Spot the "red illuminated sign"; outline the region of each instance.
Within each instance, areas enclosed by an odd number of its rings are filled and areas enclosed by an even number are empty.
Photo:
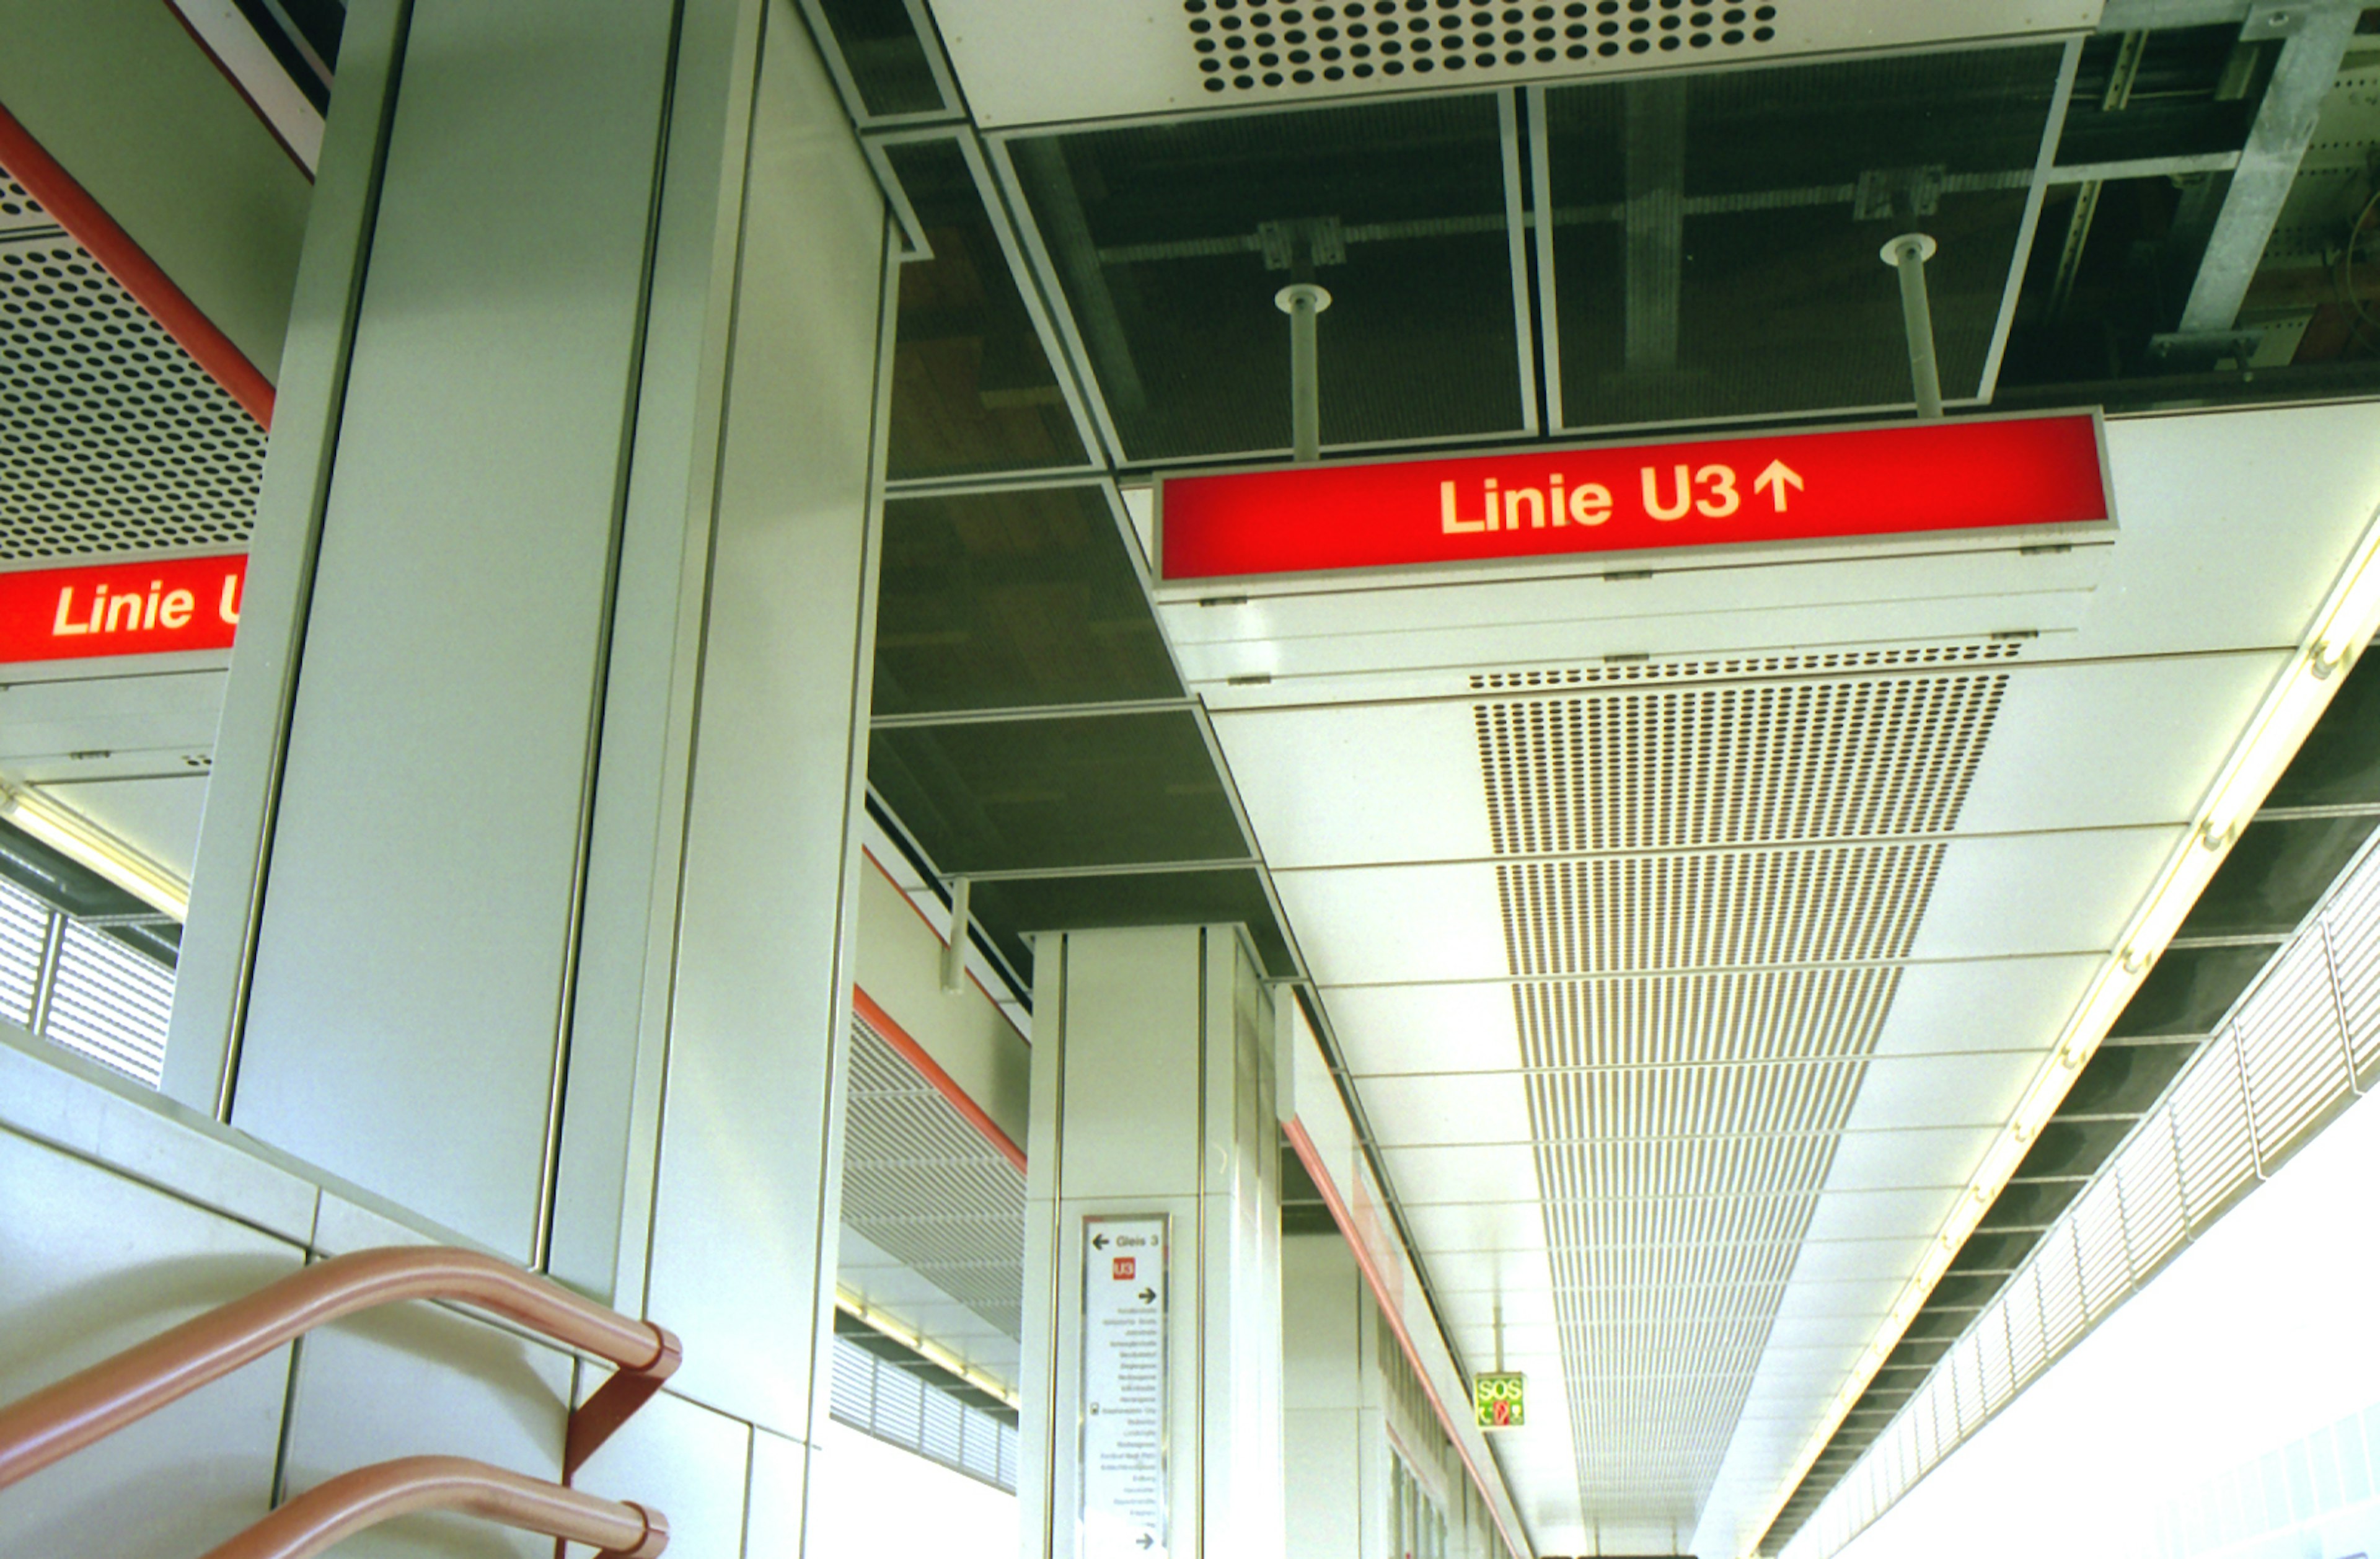
[[[243,555],[0,573],[0,664],[229,648],[236,635],[248,558]]]
[[[1363,465],[1326,465],[1163,478],[1159,488],[1160,577],[1172,581],[1781,542],[2101,522],[2112,518],[2095,413],[1722,438],[1657,445],[1552,449]]]

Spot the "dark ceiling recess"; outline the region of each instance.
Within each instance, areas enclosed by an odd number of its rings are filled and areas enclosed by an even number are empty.
[[[236,6],[284,71],[319,112],[327,112],[346,14],[344,0],[233,0]]]
[[[1085,445],[987,206],[975,164],[956,139],[893,143],[882,149],[933,254],[901,266],[888,472],[895,481],[1081,467],[1087,463]]]
[[[954,106],[945,102],[919,32],[920,19],[904,0],[816,0],[851,78],[859,100],[857,117],[886,117],[940,113]]]
[[[933,873],[970,876],[975,922],[1011,969],[1030,973],[1029,932],[1081,927],[1244,921],[1270,973],[1293,974],[1293,961],[1197,713],[1184,698],[1126,542],[1119,501],[1104,481],[962,493],[897,493],[886,502],[876,657],[869,786]]]
[[[2359,661],[2320,722],[2089,1065],[1884,1367],[1778,1517],[1764,1549],[1782,1548],[1873,1442],[1932,1365],[2009,1280],[2059,1215],[2123,1142],[2324,896],[2380,820],[2380,654]]]
[[[1651,79],[1556,89],[1546,97],[1563,422],[1573,427],[1899,406],[1912,395],[1896,277],[1878,251],[1895,233],[1922,228],[1941,246],[1927,271],[1943,384],[1950,397],[1973,396],[1981,386],[2064,55],[2054,45]]]
[[[878,610],[874,710],[880,716],[1174,699],[1184,692],[1122,539],[1106,484],[1093,481],[1077,486],[896,497],[886,504]]]
[[[1327,445],[1520,433],[1525,429],[1503,132],[1496,98],[1473,97],[1253,116],[1019,140],[1008,149],[1125,458],[1137,462],[1287,451],[1291,443],[1290,331],[1274,294],[1299,274],[1311,274],[1334,298],[1318,325],[1321,435]]]

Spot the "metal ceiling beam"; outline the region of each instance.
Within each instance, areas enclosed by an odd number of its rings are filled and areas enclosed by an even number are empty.
[[[2183,336],[2231,330],[2288,197],[2361,15],[2361,5],[2330,0],[2307,13],[2283,47],[2226,197],[2178,328]]]
[[[1624,361],[1630,371],[1667,371],[1678,366],[1684,236],[1684,164],[1687,104],[1684,81],[1674,78],[1656,78],[1629,83],[1625,89],[1625,257]]]

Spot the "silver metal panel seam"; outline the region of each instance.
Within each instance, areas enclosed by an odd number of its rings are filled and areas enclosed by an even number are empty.
[[[235,1094],[233,1124],[516,1256],[536,1243],[568,934],[573,928],[585,778],[620,477],[616,454],[638,331],[670,13],[649,6],[542,1],[491,10],[449,0],[417,0],[389,146],[310,603]],[[503,93],[487,90],[491,63],[532,57]]]
[[[164,1092],[190,1108],[225,1118],[257,909],[314,566],[322,504],[335,443],[359,290],[410,0],[356,0],[346,21],[339,105],[328,119],[281,368],[275,419],[252,536],[237,671],[228,677],[200,836],[168,1041]]]
[[[660,1067],[665,1046],[702,615],[734,290],[735,249],[761,7],[755,0],[685,0],[680,26],[649,296],[646,342],[633,435],[587,876],[546,1264],[550,1275],[633,1311],[642,1295],[644,1244],[658,1132]]]
[[[870,651],[878,369],[889,227],[880,191],[791,0],[771,0],[764,30],[747,180],[717,503],[646,1307],[686,1338],[688,1357],[672,1389],[772,1430],[807,1439],[816,1338],[805,1319],[832,1246],[825,1175],[833,1051],[848,1014],[843,940],[850,921]]]

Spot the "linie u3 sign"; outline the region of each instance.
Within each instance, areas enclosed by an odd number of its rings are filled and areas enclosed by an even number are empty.
[[[0,573],[0,664],[230,648],[237,634],[247,566],[246,555],[225,556]]]
[[[1574,556],[1633,551],[2107,522],[2112,517],[2096,414],[2076,413],[1731,437],[1653,445],[1539,448],[1497,454],[1165,476],[1157,485],[1160,578],[1179,581]]]

